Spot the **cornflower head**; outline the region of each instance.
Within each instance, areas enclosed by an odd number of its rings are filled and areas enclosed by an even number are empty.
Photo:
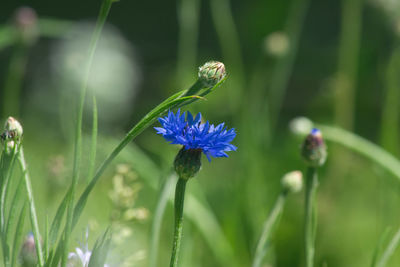
[[[193,177],[200,168],[201,164],[200,159],[202,151],[205,155],[210,163],[212,157],[228,157],[226,152],[231,151],[236,151],[237,147],[229,143],[235,138],[236,133],[234,128],[228,130],[223,123],[215,126],[207,121],[204,123],[201,122],[202,117],[200,112],[195,117],[189,112],[185,112],[181,113],[180,108],[175,115],[172,111],[169,111],[167,116],[163,118],[159,118],[162,127],[155,127],[157,134],[161,134],[168,141],[172,144],[178,144],[184,146],[178,154],[175,160],[175,169],[177,173],[186,176]]]
[[[309,166],[316,167],[322,166],[325,162],[327,157],[327,148],[323,139],[321,131],[317,128],[313,128],[310,133],[306,137],[301,148],[301,153],[303,158]]]

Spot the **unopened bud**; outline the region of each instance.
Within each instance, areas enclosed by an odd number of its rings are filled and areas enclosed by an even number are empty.
[[[281,181],[281,184],[284,190],[291,193],[296,193],[301,191],[303,184],[303,176],[301,171],[293,171],[284,175]]]
[[[312,167],[317,167],[321,166],[325,163],[327,156],[327,149],[323,139],[321,131],[315,128],[313,128],[310,133],[303,142],[301,150],[301,154],[304,160]]]
[[[6,122],[4,128],[3,138],[7,140],[17,140],[17,141],[21,139],[23,134],[23,129],[21,125],[17,120],[12,117],[9,117]]]
[[[290,43],[289,44],[289,39],[286,33],[282,32],[274,32],[272,33],[266,37],[264,41],[265,51],[269,54],[276,57],[280,57],[286,55],[289,49]]]
[[[223,63],[216,61],[209,61],[199,68],[198,76],[200,81],[207,87],[212,87],[214,86],[223,79],[226,75],[225,67]]]
[[[29,7],[21,7],[16,10],[14,18],[15,24],[17,28],[20,32],[20,34],[22,42],[30,44],[36,40],[38,36],[37,19],[37,15],[34,9],[33,9]]]
[[[25,239],[20,252],[21,266],[26,267],[33,267],[37,265],[38,259],[37,261],[36,247],[33,234],[29,233],[25,238]]]
[[[294,134],[299,135],[307,135],[312,130],[313,126],[313,122],[309,119],[305,117],[297,117],[293,119],[292,119],[289,124],[289,128]]]
[[[202,150],[200,149],[185,149],[185,147],[183,147],[179,152],[176,157],[174,163],[174,167],[177,174],[178,174],[179,178],[187,180],[193,177],[197,174],[201,167],[201,156]]]

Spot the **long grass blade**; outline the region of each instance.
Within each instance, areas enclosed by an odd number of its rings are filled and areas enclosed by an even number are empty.
[[[15,233],[14,238],[12,254],[11,261],[11,267],[12,267],[16,266],[19,249],[21,246],[22,241],[23,237],[23,232],[25,219],[26,209],[27,205],[25,203],[20,213],[18,217],[19,217],[17,224]]]

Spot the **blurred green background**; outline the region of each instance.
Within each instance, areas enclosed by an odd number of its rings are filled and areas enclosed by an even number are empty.
[[[280,178],[287,172],[297,169],[304,171],[305,167],[299,155],[300,140],[290,133],[288,126],[290,119],[303,115],[317,122],[342,127],[381,145],[395,156],[399,156],[400,45],[400,2],[391,0],[261,1],[214,0],[148,1],[121,0],[113,5],[95,57],[89,84],[89,98],[95,91],[99,112],[99,136],[97,162],[101,162],[129,129],[154,106],[173,93],[189,87],[196,79],[198,66],[211,59],[224,62],[228,73],[227,81],[204,101],[185,107],[192,112],[201,112],[206,119],[216,123],[224,122],[238,131],[234,143],[239,148],[227,159],[203,160],[203,170],[188,186],[190,190],[216,218],[225,240],[212,240],[201,229],[209,227],[200,214],[185,220],[181,266],[249,266],[263,223],[280,191]],[[77,107],[79,85],[84,71],[82,63],[101,1],[38,1],[2,2],[0,12],[0,110],[1,120],[11,115],[19,119],[24,127],[25,153],[32,176],[41,230],[47,213],[51,219],[71,179],[73,125]],[[370,161],[340,146],[328,142],[329,156],[327,163],[320,171],[319,204],[319,221],[316,244],[316,266],[369,266],[379,239],[387,228],[392,234],[399,226],[400,182]],[[169,175],[173,160],[179,148],[168,144],[151,129],[147,129],[109,168],[91,197],[74,235],[76,246],[89,225],[91,243],[110,223],[115,227],[114,245],[110,253],[110,263],[118,263],[128,256],[133,259],[125,266],[147,266],[151,223],[161,187]],[[293,267],[304,266],[303,239],[303,192],[289,197],[279,227],[273,237],[265,266]],[[158,265],[165,266],[169,260],[172,239],[173,209],[168,205],[162,225]],[[87,101],[84,130],[87,135],[83,160],[81,188],[85,185],[86,162],[90,143],[91,101]],[[400,266],[400,254],[398,249],[387,266]],[[32,7],[37,15],[36,19],[30,12],[16,12],[23,5]],[[134,192],[124,192],[129,187]]]

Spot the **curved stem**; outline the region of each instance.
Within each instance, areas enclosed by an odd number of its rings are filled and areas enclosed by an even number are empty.
[[[400,242],[400,228],[396,233],[386,249],[385,250],[381,258],[377,264],[376,266],[379,267],[384,267],[392,254],[394,253],[395,249],[399,246]]]
[[[80,103],[77,117],[74,148],[74,153],[73,172],[68,201],[67,220],[65,230],[64,248],[62,256],[62,266],[65,267],[67,262],[69,242],[69,238],[72,231],[74,204],[75,191],[78,181],[81,157],[82,135],[82,126],[84,103],[93,60],[97,45],[104,25],[111,7],[113,0],[103,0],[99,15],[96,24],[90,43],[88,51],[88,57],[86,62],[84,78],[82,82],[80,93]]]
[[[316,222],[317,217],[316,210],[316,194],[318,183],[318,179],[317,172],[315,167],[309,167],[307,171],[306,184],[305,205],[306,203],[305,212],[305,224],[304,226],[305,244],[306,267],[313,267],[313,265],[315,250]]]
[[[24,156],[23,149],[21,146],[18,156],[18,160],[24,176],[25,185],[27,193],[28,198],[31,221],[31,222],[34,238],[39,267],[40,266],[41,267],[44,265],[44,262],[42,250],[40,239],[40,235],[35,206],[34,201],[33,193],[31,184],[31,180],[28,172],[26,162]]]
[[[178,265],[178,256],[181,242],[183,226],[183,216],[184,198],[187,180],[179,178],[176,186],[175,197],[174,207],[175,215],[175,226],[174,233],[173,246],[170,264],[170,267],[177,267]]]
[[[271,234],[274,227],[277,223],[282,214],[287,194],[287,192],[285,191],[279,195],[275,204],[267,219],[264,224],[262,233],[258,242],[255,254],[253,261],[252,267],[260,267],[268,246],[268,242]]]

